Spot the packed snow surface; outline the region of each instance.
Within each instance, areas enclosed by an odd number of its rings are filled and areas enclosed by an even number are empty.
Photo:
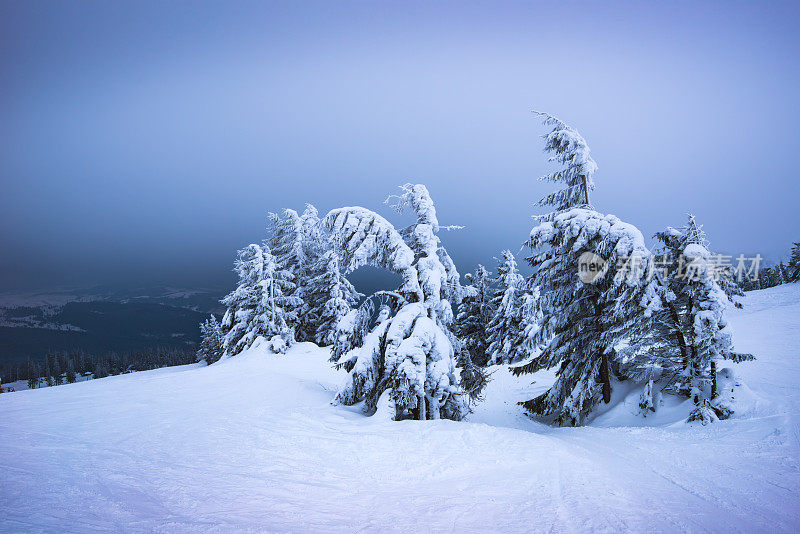
[[[381,406],[375,417],[363,417],[358,408],[329,404],[347,376],[330,368],[327,349],[301,343],[283,355],[271,355],[263,345],[208,367],[193,365],[124,375],[68,385],[0,395],[0,531],[93,532],[279,531],[283,532],[378,531],[406,532],[657,531],[777,532],[800,530],[800,283],[747,294],[745,309],[730,312],[736,350],[755,353],[759,360],[733,365],[735,375],[721,383],[736,404],[736,414],[729,420],[703,426],[685,423],[690,404],[667,397],[658,412],[645,419],[638,415],[638,393],[621,384],[616,385],[613,405],[584,428],[553,428],[527,418],[516,404],[544,390],[553,378],[549,371],[514,379],[504,367],[496,367],[484,401],[466,421],[387,421]]]

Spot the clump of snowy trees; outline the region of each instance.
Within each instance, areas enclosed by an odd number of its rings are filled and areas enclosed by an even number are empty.
[[[434,204],[425,185],[405,184],[398,195],[389,198],[398,212],[411,211],[416,219],[413,224],[399,230],[377,213],[360,207],[332,210],[322,222],[338,245],[347,273],[365,264],[383,268],[402,275],[402,285],[391,297],[392,306],[383,306],[376,327],[356,329],[355,325],[368,323],[363,308],[344,327],[352,348],[335,356],[336,363],[351,373],[349,383],[336,397],[336,401],[348,405],[363,401],[367,413],[374,413],[382,397],[394,406],[395,419],[461,419],[468,411],[469,392],[462,386],[456,367],[461,343],[451,330],[454,317],[451,305],[460,303],[462,295],[459,275],[452,260],[438,237],[440,229]]]
[[[331,236],[325,232],[315,207],[309,204],[301,215],[288,208],[281,215],[269,213],[270,237],[259,244],[251,244],[239,251],[234,270],[238,276],[237,287],[221,300],[227,309],[220,323],[213,316],[201,325],[201,341],[196,358],[210,364],[227,357],[233,356],[251,347],[258,338],[264,338],[276,352],[283,352],[297,341],[311,341],[326,345],[333,339],[338,323],[361,298],[339,268],[339,257]]]
[[[534,272],[527,280],[528,288],[538,287],[541,296],[535,309],[541,314],[540,326],[533,336],[533,344],[542,349],[525,364],[512,368],[515,374],[529,373],[548,368],[557,368],[555,383],[544,393],[521,404],[531,413],[552,418],[557,424],[582,425],[600,403],[610,403],[615,380],[638,379],[645,382],[641,405],[646,410],[657,409],[657,393],[666,388],[691,397],[696,407],[689,419],[705,422],[730,415],[730,408],[716,403],[716,363],[723,359],[742,361],[753,356],[735,353],[724,316],[731,297],[741,294],[728,271],[715,270],[705,239],[693,218],[682,231],[670,229],[656,235],[665,247],[660,260],[646,246],[641,233],[635,226],[595,210],[590,201],[597,166],[582,135],[555,117],[543,114],[545,124],[551,126],[544,148],[564,167],[542,179],[564,186],[540,201],[542,206],[551,206],[554,210],[540,217],[527,244],[534,253],[528,260]],[[595,265],[598,271],[580,273],[580,269]]]
[[[642,385],[640,405],[644,414],[657,410],[663,392],[684,396],[695,404],[689,419],[707,422],[730,416],[731,408],[718,394],[717,365],[724,360],[739,362],[754,356],[735,352],[724,314],[744,294],[730,269],[718,268],[700,225],[690,216],[686,226],[657,233],[658,248],[651,252],[637,227],[596,209],[591,203],[597,166],[582,135],[554,116],[539,114],[550,130],[545,136],[545,150],[560,167],[542,178],[559,186],[538,203],[550,211],[538,217],[528,240],[530,276],[522,276],[512,251],[502,251],[494,276],[480,264],[462,287],[459,272],[440,239],[441,227],[433,200],[424,184],[406,184],[386,201],[400,214],[411,213],[412,223],[400,229],[374,211],[359,206],[334,209],[323,217],[309,204],[302,214],[290,209],[270,216],[270,238],[240,250],[235,266],[239,285],[221,301],[228,307],[220,323],[213,316],[201,325],[202,340],[197,356],[210,364],[245,351],[263,337],[274,352],[282,352],[299,340],[331,346],[331,362],[350,374],[345,386],[334,399],[345,406],[363,403],[364,412],[371,415],[384,405],[395,419],[463,419],[487,383],[486,365],[508,364],[516,376],[555,368],[556,381],[543,394],[520,403],[530,413],[562,425],[583,425],[601,404],[610,404],[616,383],[630,379]],[[346,278],[361,266],[378,267],[401,275],[400,287],[363,297]],[[786,272],[787,280],[800,276],[800,246],[796,245]]]
[[[638,325],[638,332],[631,338],[631,345],[637,353],[631,360],[629,373],[632,377],[645,379],[647,383],[640,404],[643,410],[656,410],[654,381],[660,384],[660,391],[666,390],[690,397],[696,406],[689,419],[705,422],[730,416],[731,408],[718,401],[717,374],[717,363],[723,360],[738,362],[753,359],[753,355],[734,352],[730,334],[725,317],[725,311],[739,291],[725,288],[731,286],[730,273],[718,272],[704,232],[693,216],[689,215],[687,224],[679,229],[669,228],[655,235],[661,244],[656,256],[660,258],[659,272],[655,273],[653,287],[658,298],[658,305],[647,320]]]
[[[407,184],[388,199],[399,213],[412,212],[415,222],[399,230],[377,213],[362,207],[337,208],[320,219],[315,208],[309,204],[302,215],[287,209],[282,215],[270,214],[270,238],[259,244],[252,244],[240,251],[234,268],[239,278],[238,286],[221,301],[228,309],[219,325],[213,317],[201,325],[202,340],[197,357],[209,363],[236,355],[263,337],[275,352],[282,352],[299,340],[333,345],[333,363],[351,373],[348,385],[336,396],[336,402],[349,405],[364,401],[364,412],[374,413],[381,398],[393,406],[395,419],[460,419],[468,412],[469,400],[478,396],[485,381],[481,371],[464,354],[463,343],[452,330],[454,320],[453,305],[458,305],[462,297],[461,277],[439,238],[440,227],[432,200],[424,184]],[[382,291],[367,298],[361,306],[353,309],[362,297],[345,276],[364,265],[386,269],[402,276],[402,285],[395,291]],[[462,385],[458,368],[468,368],[468,379]],[[375,302],[382,304],[376,316]]]

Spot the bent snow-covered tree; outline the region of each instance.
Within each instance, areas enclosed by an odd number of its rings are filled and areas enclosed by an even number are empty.
[[[590,203],[590,192],[594,187],[592,177],[597,168],[584,139],[576,131],[552,116],[545,115],[544,123],[553,127],[546,137],[546,150],[553,153],[551,159],[563,164],[564,168],[544,177],[546,181],[563,182],[567,187],[543,198],[539,204],[552,206],[556,210],[540,218],[527,244],[535,253],[528,260],[534,271],[527,283],[527,287],[540,289],[539,302],[528,310],[528,314],[541,309],[540,327],[534,328],[527,338],[531,346],[542,345],[542,352],[526,364],[513,369],[514,374],[528,373],[557,366],[556,381],[545,393],[521,404],[531,413],[553,417],[558,424],[581,425],[600,401],[611,402],[611,368],[616,362],[618,346],[622,344],[649,302],[644,266],[650,254],[638,229],[612,215],[605,215],[594,210]],[[582,262],[606,266],[596,277],[579,278],[579,267]]]
[[[387,391],[395,409],[395,419],[461,419],[468,411],[467,396],[461,387],[456,366],[456,349],[459,342],[448,328],[453,318],[451,302],[458,302],[460,295],[457,270],[436,234],[440,230],[434,205],[425,186],[407,184],[401,187],[401,194],[395,197],[395,207],[399,212],[409,208],[417,215],[416,223],[400,231],[377,213],[360,207],[341,208],[332,211],[323,219],[323,224],[335,241],[341,256],[343,270],[347,273],[367,264],[401,274],[403,280],[398,292],[398,311],[393,317],[384,312],[375,328],[361,340],[361,344],[341,355],[339,364],[351,370],[349,382],[335,399],[348,406],[364,400],[366,413],[374,413],[379,399]]]
[[[545,151],[551,153],[549,161],[561,163],[564,167],[539,179],[543,181],[563,183],[566,187],[549,194],[538,202],[539,206],[553,206],[556,213],[573,207],[583,205],[590,206],[590,194],[594,187],[593,176],[597,169],[597,165],[590,154],[590,150],[584,138],[574,129],[559,119],[546,113],[533,112],[543,118],[543,123],[548,126],[552,126],[551,131],[545,135]]]
[[[616,347],[624,342],[637,321],[645,311],[646,298],[645,269],[649,255],[642,234],[633,226],[623,222],[613,215],[604,215],[587,208],[573,208],[534,228],[528,244],[533,250],[542,250],[529,260],[535,271],[531,285],[539,287],[544,320],[548,327],[539,331],[552,337],[536,340],[544,345],[541,354],[523,366],[512,368],[515,375],[558,366],[556,382],[545,393],[522,404],[526,409],[535,414],[553,416],[558,424],[581,425],[600,401],[609,402],[611,391],[611,367],[617,363]],[[581,258],[586,252],[603,259],[609,271],[591,281],[581,281],[577,275]]]

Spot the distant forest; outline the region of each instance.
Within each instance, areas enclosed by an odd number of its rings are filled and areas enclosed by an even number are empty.
[[[24,362],[0,363],[0,376],[4,383],[26,380],[29,388],[41,387],[71,383],[88,378],[100,378],[137,371],[142,371],[165,367],[189,364],[196,361],[196,353],[194,348],[154,348],[120,353],[112,352],[92,355],[80,350],[53,352],[47,354],[43,362],[36,362],[29,359]]]
[[[127,302],[71,302],[59,307],[0,307],[0,362],[8,365],[12,363],[24,364],[27,359],[41,364],[48,353],[58,351],[72,351],[79,349],[91,354],[102,354],[110,352],[142,352],[154,347],[186,348],[196,350],[196,345],[199,340],[199,323],[208,318],[208,310],[200,311],[157,303]]]

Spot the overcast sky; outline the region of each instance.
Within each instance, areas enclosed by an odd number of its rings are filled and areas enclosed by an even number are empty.
[[[236,249],[265,236],[266,212],[313,202],[322,212],[341,205],[364,205],[398,220],[380,203],[399,184],[410,181],[428,184],[443,224],[462,224],[467,229],[441,236],[464,273],[509,247],[516,252],[530,231],[534,203],[552,188],[536,179],[548,170],[540,136],[546,131],[529,111],[538,108],[557,115],[583,133],[599,166],[594,206],[639,226],[646,236],[668,225],[682,225],[689,210],[704,224],[714,249],[732,254],[759,252],[775,261],[800,237],[798,162],[800,155],[800,3],[644,3],[447,3],[27,1],[1,0],[0,17],[0,290],[97,283],[165,281],[190,286],[228,281]]]

